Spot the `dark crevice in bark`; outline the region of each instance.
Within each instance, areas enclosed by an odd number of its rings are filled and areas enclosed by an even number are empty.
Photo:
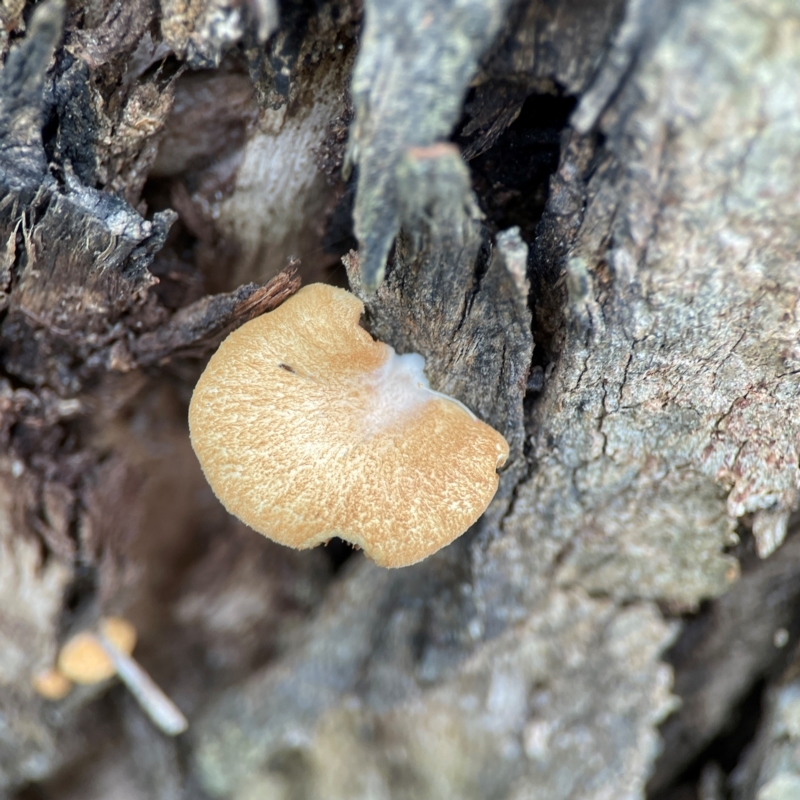
[[[648,792],[646,800],[702,800],[700,789],[703,772],[709,764],[716,764],[726,776],[730,775],[737,765],[742,755],[754,740],[764,709],[764,694],[767,687],[767,681],[763,679],[756,682],[748,693],[737,706],[731,709],[729,726],[696,757],[692,763],[680,774],[670,786],[654,792]]]
[[[64,602],[64,611],[59,620],[62,629],[67,629],[75,619],[92,609],[96,596],[98,585],[98,571],[95,566],[86,564],[78,564],[72,581],[65,591]]]
[[[793,660],[800,635],[800,613],[798,609],[800,538],[796,529],[788,537],[783,549],[767,560],[750,559],[740,581],[727,595],[712,601],[704,601],[696,613],[679,615],[684,624],[681,635],[665,654],[663,659],[675,669],[675,692],[682,700],[682,707],[660,727],[665,748],[656,763],[648,789],[648,800],[671,800],[693,795],[680,793],[694,791],[706,766],[715,762],[727,776],[733,771],[755,736],[763,715],[762,701],[765,689],[782,674]],[[669,608],[661,608],[671,617]]]
[[[546,206],[537,218],[535,238],[530,242],[528,273],[531,284],[529,303],[532,315],[532,327],[535,345],[529,381],[529,393],[526,399],[526,413],[531,414],[539,392],[544,388],[556,365],[569,335],[565,312],[568,300],[565,274],[566,260],[583,219],[589,184],[605,155],[603,147],[604,138],[599,132],[580,137],[566,124],[559,137],[559,163],[548,179],[549,193]],[[562,111],[566,111],[569,98],[560,98]],[[571,335],[585,336],[586,332],[576,328]]]
[[[739,561],[741,573],[745,575],[757,570],[762,563],[762,559],[758,555],[756,545],[756,541],[752,531],[752,519],[739,519],[735,532],[739,542],[726,549],[726,552],[734,556]]]
[[[529,243],[533,241],[548,198],[549,181],[558,166],[561,147],[561,137],[577,101],[572,97],[548,94],[533,94],[524,102],[518,116],[489,149],[470,160],[473,186],[493,233],[517,225],[524,240]],[[463,149],[468,149],[470,139],[457,134],[453,139]]]
[[[357,167],[348,181],[346,186],[333,210],[328,218],[321,244],[327,253],[337,257],[337,267],[331,271],[331,282],[347,289],[346,273],[340,259],[352,250],[357,250],[358,244],[354,231],[353,210],[357,180]]]

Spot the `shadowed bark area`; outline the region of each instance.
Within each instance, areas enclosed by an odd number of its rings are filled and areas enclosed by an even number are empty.
[[[800,23],[792,2],[510,0],[299,3],[141,0],[78,4],[7,2],[0,19],[0,798],[91,798],[465,798],[599,800],[606,798],[788,798],[797,784],[795,714],[800,463],[800,88]],[[506,436],[512,451],[497,494],[482,520],[452,545],[416,566],[391,572],[335,548],[296,553],[269,543],[227,516],[206,485],[189,445],[185,407],[205,361],[227,331],[274,307],[311,279],[347,285],[366,301],[365,328],[401,352],[420,352],[433,388],[453,395]],[[140,635],[135,655],[190,719],[189,731],[175,741],[160,734],[114,680],[47,701],[32,686],[68,637],[112,613],[129,618]],[[761,724],[743,725],[736,716],[761,685],[767,687]],[[756,746],[740,753],[755,728]]]

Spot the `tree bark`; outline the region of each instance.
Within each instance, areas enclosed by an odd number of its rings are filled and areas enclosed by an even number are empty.
[[[727,780],[741,800],[797,785],[781,726],[792,695],[800,563],[796,536],[800,491],[800,28],[791,2],[660,1],[378,0],[298,4],[98,0],[84,6],[5,4],[0,32],[0,639],[0,796],[174,798],[619,798],[721,796]],[[455,396],[506,436],[512,450],[496,496],[483,518],[456,543],[415,567],[388,572],[339,546],[298,554],[268,543],[226,515],[207,487],[189,446],[185,408],[204,361],[231,328],[280,304],[304,279],[346,283],[366,301],[365,327],[401,352],[421,352],[433,388]],[[158,734],[118,685],[76,689],[62,701],[43,700],[31,686],[68,636],[110,614],[127,616],[140,632],[137,656],[190,718],[190,730],[176,742]],[[728,778],[756,724],[736,717],[758,686],[777,680],[754,750]]]

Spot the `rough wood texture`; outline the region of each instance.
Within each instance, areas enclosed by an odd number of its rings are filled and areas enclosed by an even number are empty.
[[[798,177],[800,173],[800,31],[792,0],[648,2],[370,2],[356,56],[359,9],[346,1],[297,6],[277,21],[271,2],[139,2],[72,6],[61,29],[61,5],[5,4],[0,29],[0,564],[0,796],[36,781],[27,798],[138,798],[507,798],[511,800],[643,798],[647,782],[666,799],[681,771],[735,718],[735,707],[759,680],[771,680],[796,639],[796,536],[780,547],[799,505],[800,416]],[[270,545],[229,519],[211,497],[188,445],[184,411],[201,361],[227,329],[278,303],[297,287],[289,272],[267,283],[302,243],[300,274],[345,279],[326,270],[353,245],[347,214],[354,189],[357,250],[345,259],[353,289],[362,291],[388,255],[385,282],[367,300],[366,327],[400,350],[423,353],[433,387],[454,394],[506,435],[513,452],[494,503],[468,534],[419,566],[388,573],[354,555],[334,576],[325,552],[297,554]],[[37,698],[29,683],[68,633],[112,612],[128,615],[140,631],[139,657],[190,717],[191,729],[179,744],[159,739],[118,687],[81,690],[57,705]],[[738,797],[756,797],[794,742],[776,735],[788,685],[772,694],[758,748],[742,768]],[[354,107],[349,185],[338,176]],[[659,760],[659,726],[677,705],[672,678],[685,707],[662,728],[666,748]],[[775,625],[786,629],[788,649],[776,648]]]
[[[798,670],[797,651],[793,661],[765,697],[765,711],[755,740],[730,780],[731,796],[737,800],[789,800],[800,793],[800,686],[798,682]]]
[[[139,369],[193,351],[206,354],[228,329],[276,305],[300,284],[287,272],[265,286],[247,285],[227,294],[206,297],[171,314],[147,292],[157,281],[148,269],[175,216],[173,212],[158,213],[148,222],[123,200],[85,185],[65,161],[62,183],[47,172],[42,136],[45,74],[61,31],[61,5],[45,5],[31,21],[27,38],[9,56],[0,78],[0,238],[3,243],[2,282],[2,377],[0,381],[0,438],[2,574],[0,697],[4,719],[0,788],[44,777],[81,750],[69,732],[82,708],[97,691],[75,691],[59,710],[48,707],[31,689],[31,676],[53,662],[59,637],[74,623],[80,625],[116,604],[130,610],[142,588],[122,600],[141,566],[156,555],[135,553],[141,532],[154,533],[144,497],[152,490],[151,503],[170,482],[159,466],[166,449],[179,476],[172,489],[183,495],[192,483],[203,486],[186,445],[183,414],[171,421],[170,402],[156,401],[155,418],[162,418],[162,454],[148,453],[147,435],[136,452],[118,415],[134,399],[150,393]],[[181,517],[197,513],[180,502],[155,527],[186,524]],[[59,134],[74,145],[74,135],[62,129]],[[159,580],[152,571],[145,583]],[[167,538],[175,548],[175,530]]]
[[[681,707],[662,727],[663,753],[648,784],[651,791],[657,797],[720,732],[740,725],[754,726],[756,720],[741,717],[748,712],[738,710],[760,681],[778,679],[795,647],[800,629],[797,607],[800,590],[800,541],[795,530],[785,545],[769,559],[749,566],[747,572],[733,588],[705,611],[689,622],[667,657],[676,672],[675,691],[682,699]]]
[[[366,291],[373,292],[381,282],[390,248],[402,225],[418,228],[418,220],[428,213],[433,224],[449,231],[458,229],[465,204],[469,205],[468,180],[460,158],[448,158],[449,151],[430,148],[449,134],[459,118],[464,90],[476,71],[478,59],[491,42],[503,17],[508,0],[465,3],[416,0],[410,3],[367,2],[362,44],[354,71],[352,89],[356,113],[348,148],[348,164],[358,167],[358,185],[354,208],[354,229],[360,243],[361,279]]]
[[[517,488],[511,512],[497,525],[489,524],[476,541],[468,611],[461,605],[464,632],[491,639],[515,620],[539,619],[562,590],[579,585],[653,615],[637,636],[663,646],[670,634],[646,599],[658,599],[680,610],[725,590],[738,576],[737,561],[724,553],[743,514],[757,512],[757,519],[785,517],[796,504],[797,432],[791,412],[799,387],[792,375],[794,316],[786,313],[796,300],[795,236],[783,221],[792,196],[789,187],[773,200],[764,190],[768,160],[753,168],[753,184],[719,164],[744,165],[755,153],[744,131],[774,129],[779,137],[784,123],[739,100],[741,92],[786,94],[781,83],[752,86],[745,63],[739,73],[724,72],[724,30],[752,30],[746,10],[733,18],[720,6],[682,8],[654,49],[647,52],[601,123],[608,139],[602,150],[575,138],[568,141],[542,225],[537,267],[548,250],[564,268],[565,324],[553,337],[555,367],[529,417],[531,477]],[[590,769],[574,784],[575,767],[558,754],[558,737],[580,729],[605,742],[592,712],[572,718],[558,711],[559,679],[545,680],[541,706],[532,705],[517,729],[507,717],[506,731],[531,745],[504,764],[509,776],[519,769],[518,785],[497,790],[500,796],[537,796],[588,797],[642,791],[656,747],[652,727],[670,708],[663,674],[654,667],[638,700],[635,723],[621,723],[613,731],[640,731],[628,747],[618,739],[609,776]],[[448,281],[452,256],[434,273],[443,285],[415,292],[420,270],[401,238],[387,283],[370,306],[370,329],[430,356],[439,348],[458,350],[458,332],[433,336],[461,296]],[[411,702],[420,704],[424,730],[442,718],[434,697],[459,680],[459,646],[452,647],[445,672],[429,650],[404,671],[402,714]],[[219,752],[207,740],[199,753],[261,752],[266,764],[280,752],[280,738],[266,711],[246,749],[249,726]],[[307,763],[321,785],[331,775],[323,722],[317,721]],[[488,687],[466,725],[445,716],[447,729],[481,731],[493,700]],[[436,796],[435,780],[413,757],[408,768],[417,796]],[[354,689],[367,705],[348,712],[361,724],[395,727],[374,713],[362,690]],[[389,779],[380,758],[360,751],[348,764],[367,764],[379,786]],[[239,770],[223,757],[214,761],[213,785],[223,788]],[[507,678],[528,698],[534,684],[519,667]],[[628,687],[632,663],[619,664],[612,683]],[[792,48],[776,50],[774,74],[781,75]],[[486,788],[465,780],[463,796],[486,796]],[[433,745],[436,763],[448,763],[447,747]],[[738,235],[748,236],[749,249],[729,251]],[[480,764],[481,746],[461,745]],[[634,673],[648,676],[646,650]],[[332,714],[328,700],[317,708],[321,720]],[[709,151],[716,154],[701,171],[697,159]],[[446,381],[453,372],[436,366],[431,373]],[[252,704],[263,685],[254,680],[249,689]],[[763,327],[753,321],[756,313],[774,321]],[[419,687],[428,667],[434,683]],[[620,47],[635,47],[631,30]],[[370,675],[375,656],[361,667]]]

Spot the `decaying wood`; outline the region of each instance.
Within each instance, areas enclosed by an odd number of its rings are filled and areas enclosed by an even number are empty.
[[[142,502],[159,469],[147,453],[131,454],[112,432],[118,412],[146,389],[139,368],[164,363],[185,352],[207,353],[227,330],[276,305],[300,284],[286,272],[265,286],[246,285],[230,293],[206,297],[174,313],[154,303],[147,290],[157,283],[148,268],[176,215],[166,211],[147,221],[123,201],[85,185],[67,163],[62,183],[46,171],[41,135],[45,72],[60,33],[59,6],[45,6],[31,23],[28,38],[10,55],[0,78],[1,239],[4,243],[3,282],[2,474],[3,610],[2,700],[5,717],[2,786],[45,776],[77,750],[65,740],[56,744],[59,729],[67,734],[79,710],[94,694],[79,691],[56,716],[32,693],[31,676],[52,662],[59,637],[70,625],[73,614],[62,606],[73,595],[88,606],[76,619],[120,601],[120,593],[130,582],[136,537],[147,513]],[[129,374],[130,380],[113,378],[114,373]]]
[[[80,8],[7,2],[0,17],[0,683],[0,796],[12,798],[31,782],[37,797],[229,798],[632,798],[695,789],[683,771],[735,718],[735,708],[760,680],[773,683],[789,661],[797,635],[796,511],[800,505],[800,238],[797,231],[800,164],[800,33],[791,0],[760,6],[716,0],[590,2],[391,0],[360,5],[343,0],[279,8],[269,0],[92,2]],[[385,572],[354,554],[335,575],[336,550],[292,553],[260,539],[227,516],[208,489],[189,446],[184,412],[203,361],[228,330],[282,302],[305,278],[345,281],[336,261],[347,252],[347,280],[366,302],[365,327],[401,352],[421,352],[433,387],[456,396],[507,437],[512,454],[489,512],[456,543],[414,568]],[[177,743],[161,739],[118,687],[81,688],[55,704],[37,697],[30,684],[68,634],[109,613],[125,614],[140,630],[137,656],[189,716],[191,730]],[[786,764],[797,743],[791,720],[795,675],[790,669],[768,694],[767,717],[732,786],[741,800],[797,784]],[[728,777],[708,766],[706,786]]]
[[[799,635],[797,610],[800,566],[800,538],[793,536],[775,557],[759,563],[751,563],[745,575],[727,594],[690,622],[668,656],[676,671],[675,692],[682,698],[681,708],[663,725],[664,754],[650,781],[650,789],[654,794],[665,789],[716,736],[736,725],[754,726],[755,720],[741,718],[739,710],[755,686],[765,680],[775,681],[791,659]]]
[[[764,798],[790,798],[800,790],[800,775],[797,768],[800,733],[798,729],[798,661],[796,650],[794,658],[781,676],[772,683],[765,699],[765,710],[755,739],[730,781],[733,796],[737,800],[753,797]]]

